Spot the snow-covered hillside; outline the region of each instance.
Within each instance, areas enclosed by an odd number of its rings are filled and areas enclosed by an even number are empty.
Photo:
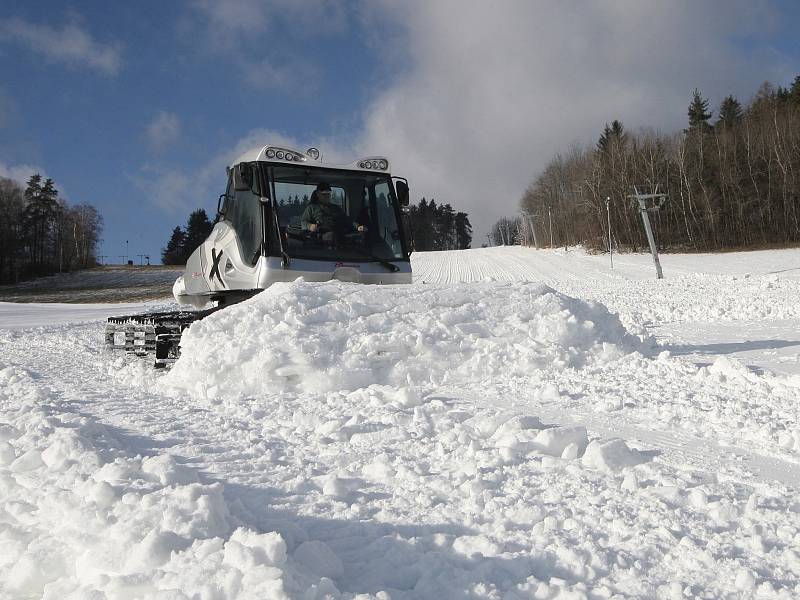
[[[564,598],[794,598],[800,596],[800,516],[796,500],[800,471],[800,251],[662,257],[666,280],[655,281],[648,256],[618,256],[612,272],[606,258],[577,252],[493,249],[414,255],[415,283],[407,287],[362,287],[334,282],[282,284],[193,325],[185,336],[182,357],[169,373],[101,352],[103,321],[82,322],[117,307],[92,307],[90,314],[70,306],[0,307],[0,597],[19,598]]]

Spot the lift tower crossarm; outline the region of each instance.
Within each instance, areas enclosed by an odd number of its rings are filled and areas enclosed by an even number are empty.
[[[637,187],[634,185],[634,194],[628,196],[629,198],[637,200],[644,225],[651,253],[655,266],[658,279],[663,279],[663,274],[649,218],[648,210],[658,210],[668,198],[667,193],[659,193],[657,184],[655,193],[645,194],[639,193]],[[651,205],[648,209],[647,202],[648,200],[652,201]]]

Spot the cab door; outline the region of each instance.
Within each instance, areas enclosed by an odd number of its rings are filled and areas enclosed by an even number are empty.
[[[263,209],[258,191],[258,180],[256,166],[248,163],[243,163],[232,170],[225,201],[221,210],[221,220],[216,226],[204,249],[207,277],[211,289],[217,291],[244,289],[253,289],[257,287],[259,259],[262,253],[263,241]]]

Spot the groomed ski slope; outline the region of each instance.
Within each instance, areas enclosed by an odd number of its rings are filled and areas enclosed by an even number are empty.
[[[75,323],[73,307],[54,306],[47,326],[40,311],[27,328],[21,318],[0,331],[0,596],[11,598],[681,598],[800,597],[800,517],[796,500],[800,478],[799,251],[662,257],[666,280],[655,281],[648,256],[618,256],[612,272],[605,258],[579,252],[497,248],[414,255],[415,285],[360,288],[349,284],[284,283],[192,326],[185,337],[183,356],[169,373],[101,352],[103,322]],[[15,306],[1,305],[0,324],[8,325]]]

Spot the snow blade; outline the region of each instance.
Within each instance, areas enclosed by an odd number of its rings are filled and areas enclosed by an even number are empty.
[[[192,323],[216,311],[216,307],[202,311],[176,311],[112,317],[108,318],[105,335],[106,347],[111,350],[125,351],[126,353],[144,357],[153,356],[155,368],[163,368],[176,361],[180,354],[180,340],[182,332]]]

